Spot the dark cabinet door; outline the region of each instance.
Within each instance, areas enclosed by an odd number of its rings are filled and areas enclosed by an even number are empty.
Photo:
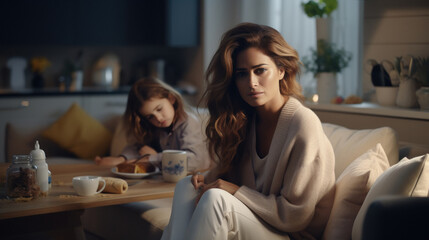
[[[76,19],[76,25],[78,26],[76,38],[76,44],[81,45],[128,45],[151,44],[161,45],[165,43],[164,39],[165,19],[166,6],[165,1],[117,0],[78,0],[78,19]]]
[[[200,0],[168,0],[167,7],[167,14],[166,37],[167,45],[172,46],[180,46],[184,47],[195,46],[199,44],[200,24]]]
[[[32,45],[71,44],[74,42],[75,30],[74,24],[72,20],[76,18],[75,13],[75,3],[71,1],[39,0],[6,0],[0,2],[0,44],[7,45]]]
[[[8,0],[0,2],[0,44],[7,45],[76,45],[80,46],[111,45],[115,46],[138,45],[189,46],[196,46],[199,42],[199,0]]]

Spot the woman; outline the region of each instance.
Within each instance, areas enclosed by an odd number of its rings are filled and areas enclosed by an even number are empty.
[[[299,69],[299,58],[297,53],[283,38],[279,33],[271,27],[248,23],[243,23],[226,32],[207,70],[208,85],[206,95],[210,117],[206,130],[211,154],[217,159],[217,166],[205,176],[198,174],[184,179],[176,185],[171,218],[162,239],[317,239],[321,237],[332,207],[334,195],[334,155],[332,147],[323,130],[320,121],[315,114],[301,103],[301,89],[296,79]]]

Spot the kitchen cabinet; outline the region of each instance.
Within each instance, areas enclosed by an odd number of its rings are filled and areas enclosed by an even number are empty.
[[[39,132],[51,125],[65,113],[74,102],[80,106],[90,115],[102,123],[113,132],[115,126],[113,124],[125,111],[127,99],[127,93],[115,94],[100,94],[91,95],[68,95],[46,96],[27,96],[5,97],[0,97],[0,162],[5,162],[7,153],[5,148],[6,138],[6,124],[10,123],[21,130],[20,131],[30,135],[34,132]]]
[[[199,18],[200,0],[156,0],[66,0],[58,1],[52,0],[17,0],[13,1],[0,1],[0,45],[38,45],[101,46],[158,45],[176,47],[187,47],[199,45]]]
[[[71,1],[54,1],[42,0],[38,1],[24,0],[19,0],[15,1],[0,1],[0,44],[5,45],[33,45],[44,44],[49,45],[56,42],[69,45],[73,43],[74,30],[74,25],[72,19],[76,18],[74,10],[75,8],[75,3]]]

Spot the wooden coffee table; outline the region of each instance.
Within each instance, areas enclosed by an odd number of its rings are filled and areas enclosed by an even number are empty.
[[[173,196],[175,184],[164,182],[160,174],[140,179],[125,179],[129,185],[128,190],[122,194],[102,193],[88,197],[77,196],[72,186],[72,177],[82,175],[91,175],[107,177],[117,177],[111,172],[109,168],[97,166],[93,164],[53,165],[48,166],[52,174],[52,187],[47,197],[40,197],[27,202],[19,202],[5,198],[5,192],[6,170],[9,164],[3,163],[0,166],[1,197],[0,202],[0,236],[7,232],[11,237],[15,234],[32,233],[42,230],[51,230],[56,234],[60,234],[63,240],[65,232],[71,233],[75,233],[71,238],[76,240],[76,230],[82,229],[81,226],[80,217],[85,209],[90,208],[120,204],[171,197]]]

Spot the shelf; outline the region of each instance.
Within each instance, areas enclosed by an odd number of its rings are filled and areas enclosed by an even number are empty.
[[[402,118],[429,121],[429,111],[423,111],[419,109],[415,108],[411,109],[395,107],[391,107],[381,106],[377,104],[373,103],[366,102],[359,104],[326,104],[320,103],[306,102],[305,105],[313,110],[334,112],[349,113],[367,115],[382,116],[387,117]]]
[[[47,88],[38,90],[30,89],[17,90],[5,89],[0,89],[0,98],[21,97],[49,96],[56,97],[60,96],[85,95],[93,95],[116,94],[128,94],[130,86],[124,86],[116,89],[107,88],[99,87],[85,87],[80,91],[61,91],[57,88]]]

